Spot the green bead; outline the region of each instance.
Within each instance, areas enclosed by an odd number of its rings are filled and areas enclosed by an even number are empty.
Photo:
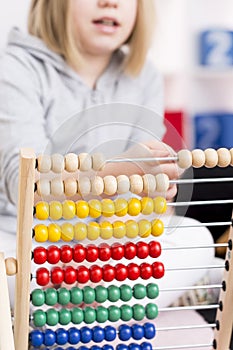
[[[155,319],[158,315],[158,309],[157,305],[152,303],[148,303],[146,306],[145,310],[146,314],[146,317],[149,319]]]
[[[132,288],[129,286],[125,284],[124,284],[120,286],[121,298],[122,301],[129,301],[132,297],[133,293],[132,292]]]
[[[145,310],[144,306],[143,306],[139,304],[135,304],[134,306],[133,304],[133,318],[138,321],[141,320],[145,317]]]
[[[73,308],[73,310],[71,312],[71,319],[73,324],[81,324],[79,323],[83,322],[84,318],[83,311],[81,308]]]
[[[59,292],[58,293],[58,303],[61,305],[68,305],[66,304],[70,303],[70,291],[65,288],[60,288]]]
[[[146,297],[147,295],[147,293],[146,286],[145,286],[142,284],[136,284],[133,289],[133,296],[137,299],[142,299]]]
[[[98,306],[96,309],[96,321],[99,323],[103,323],[107,321],[108,319],[108,309],[102,306]]]
[[[59,322],[59,315],[58,311],[57,311],[54,309],[48,309],[46,313],[47,313],[47,324],[50,326],[54,326],[58,324]]]
[[[43,290],[39,289],[36,289],[32,292],[31,297],[31,301],[33,305],[39,307],[37,306],[42,306],[45,302],[45,295]]]
[[[83,289],[83,300],[85,304],[92,304],[95,300],[95,290],[89,286],[85,286]]]
[[[71,299],[71,303],[75,305],[78,305],[82,303],[83,301],[83,293],[82,289],[77,287],[73,287],[70,291]]]
[[[114,322],[118,321],[121,317],[121,312],[120,308],[117,307],[112,305],[108,309],[108,317],[109,321]]]
[[[46,305],[53,306],[53,305],[57,304],[58,300],[58,294],[56,290],[52,288],[48,288],[45,292],[45,301]]]
[[[122,305],[121,308],[121,320],[126,321],[128,321],[132,319],[133,317],[133,311],[131,306],[127,305]]]
[[[35,326],[38,327],[43,327],[46,323],[46,313],[42,310],[36,310],[33,314],[33,321]]]
[[[151,299],[153,299],[157,298],[159,294],[159,290],[158,285],[154,283],[151,283],[147,285],[147,297]]]
[[[95,288],[96,302],[101,303],[105,302],[108,298],[108,292],[107,288],[106,288],[102,286],[98,286]]]
[[[114,302],[118,301],[119,300],[121,295],[120,288],[114,285],[112,285],[108,287],[108,297],[109,301]]]
[[[94,309],[91,307],[86,307],[84,310],[84,322],[88,324],[90,324],[96,321],[96,313],[95,309]]]
[[[70,310],[66,309],[61,309],[59,312],[59,323],[62,325],[66,325],[70,323],[71,321],[71,314]]]

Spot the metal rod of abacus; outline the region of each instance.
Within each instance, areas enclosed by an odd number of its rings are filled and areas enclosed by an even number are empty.
[[[207,289],[219,289],[223,288],[223,285],[221,284],[215,284],[209,285],[205,284],[207,285],[201,285],[187,286],[179,287],[161,288],[159,290],[160,292],[164,292],[181,291],[200,290]]]
[[[179,228],[183,228],[196,227],[203,227],[208,226],[206,227],[217,226],[228,226],[232,225],[232,223],[231,221],[228,221],[224,222],[207,222],[203,223],[199,222],[195,223],[196,224],[179,225]],[[167,225],[169,226],[164,226],[165,229],[170,228],[177,228],[177,225]]]
[[[219,178],[206,178],[188,179],[183,179],[169,180],[169,183],[172,184],[195,184],[204,183],[209,182],[207,183],[224,182],[231,182],[233,181],[233,177],[221,177]]]
[[[203,266],[205,265],[199,266],[190,266],[174,267],[166,268],[166,271],[175,271],[186,270],[190,270],[207,269],[212,269],[225,268],[225,264],[221,264],[217,265],[209,265]]]
[[[200,205],[206,205],[223,204],[233,204],[233,200],[232,199],[228,199],[226,200],[212,200],[198,201],[194,201],[176,202],[167,202],[167,205],[170,206],[183,206]]]
[[[167,157],[149,157],[141,158],[143,157],[133,158],[118,158],[110,159],[106,160],[106,163],[112,163],[129,162],[149,162],[154,161],[152,162],[169,161],[176,161],[178,160],[178,156],[171,156]]]
[[[194,305],[184,306],[180,306],[174,307],[176,306],[170,307],[168,307],[158,308],[158,311],[161,312],[179,311],[181,311],[186,310],[184,311],[191,310],[212,310],[217,309],[219,308],[219,304],[210,304],[205,305]]]
[[[153,346],[153,350],[168,350],[183,349],[198,348],[211,347],[214,345],[211,343],[207,343],[203,344],[193,344],[185,345],[181,345],[173,346],[175,345],[170,346],[154,347]]]
[[[164,331],[178,330],[195,329],[209,328],[213,328],[216,327],[216,323],[208,323],[206,324],[189,325],[179,326],[157,327],[156,330],[157,332]]]
[[[163,247],[163,251],[166,250],[172,250],[189,249],[193,249],[210,248],[217,248],[221,247],[221,248],[225,247],[229,247],[229,244],[227,243],[214,243],[216,244],[205,245],[189,246],[185,246],[169,247]]]

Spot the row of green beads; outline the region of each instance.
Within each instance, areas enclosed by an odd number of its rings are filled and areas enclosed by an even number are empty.
[[[99,323],[103,323],[107,321],[116,322],[121,319],[123,321],[129,321],[132,319],[139,321],[145,317],[149,319],[155,319],[158,314],[158,308],[156,304],[152,303],[149,303],[145,306],[138,304],[131,306],[125,304],[119,307],[113,305],[107,308],[100,306],[95,309],[91,307],[87,307],[83,309],[79,308],[75,308],[71,310],[67,309],[62,309],[58,311],[54,309],[50,309],[46,311],[40,310],[36,310],[33,314],[33,322],[36,327],[42,327],[46,325],[52,326],[56,326],[58,323],[62,325],[66,325],[72,322],[74,324],[79,324],[84,321],[86,324],[90,324],[96,321]]]
[[[66,305],[69,303],[76,305],[78,305],[84,302],[86,304],[91,304],[94,302],[102,303],[108,300],[112,302],[115,302],[119,300],[128,301],[134,297],[136,299],[142,299],[146,297],[150,299],[156,299],[159,293],[158,284],[151,283],[145,286],[142,284],[135,284],[132,288],[128,285],[124,284],[119,287],[114,285],[111,285],[107,287],[102,286],[98,286],[94,288],[86,286],[82,289],[78,287],[74,287],[69,290],[65,288],[61,288],[57,290],[53,288],[49,288],[46,290],[36,289],[32,292],[31,299],[33,305],[38,307],[45,304],[51,306],[58,304],[62,305]]]

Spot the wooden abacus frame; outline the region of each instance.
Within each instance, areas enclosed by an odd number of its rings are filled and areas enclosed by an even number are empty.
[[[16,263],[17,267],[15,295],[14,320],[14,341],[16,350],[28,350],[28,335],[30,311],[30,294],[31,272],[32,229],[33,225],[33,214],[34,200],[36,159],[33,150],[27,149],[22,149],[20,156],[19,185],[18,210],[17,239],[17,248]],[[220,293],[220,302],[216,318],[216,326],[214,332],[213,349],[224,350],[228,350],[230,342],[233,322],[232,302],[233,288],[233,254],[232,250],[233,234],[232,226],[229,235],[229,242],[226,255],[225,266],[226,266],[224,275],[223,286]],[[184,167],[190,166],[190,153],[185,152],[180,153]],[[9,343],[8,347],[4,347],[4,350],[14,350],[14,345]],[[186,155],[183,159],[183,154],[188,154],[189,159],[187,163]],[[230,161],[232,165],[232,157]]]

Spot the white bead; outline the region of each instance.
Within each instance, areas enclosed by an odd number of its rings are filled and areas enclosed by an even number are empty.
[[[187,169],[192,166],[192,154],[189,150],[185,149],[182,149],[184,150],[180,150],[177,154],[178,155],[178,159],[177,163],[179,167],[183,169]]]
[[[217,151],[211,148],[209,148],[204,151],[205,155],[205,166],[208,168],[212,168],[216,166],[217,166],[218,160],[218,156]]]
[[[64,180],[64,190],[65,196],[70,197],[71,197],[77,194],[78,192],[78,185],[76,180],[72,178],[68,178]]]
[[[37,180],[36,186],[37,184],[37,194],[41,197],[46,197],[50,195],[51,194],[50,181],[47,179],[42,179],[38,181]]]
[[[92,167],[94,171],[99,171],[103,169],[105,164],[105,159],[103,154],[101,153],[96,153],[92,155]]]
[[[43,173],[48,173],[51,169],[51,157],[48,155],[39,155],[37,158],[37,165],[38,163],[37,168],[38,172]]]
[[[218,164],[216,164],[220,167],[226,167],[230,165],[231,161],[231,156],[230,151],[226,148],[220,148],[217,150],[218,158]]]
[[[154,175],[150,174],[145,174],[145,176],[144,174],[142,178],[143,180],[143,184],[144,190],[143,188],[144,194],[145,192],[148,196],[152,193],[155,192],[156,188],[156,180]]]
[[[91,181],[91,193],[94,195],[99,196],[103,193],[104,189],[104,183],[103,178],[99,176],[95,176]]]
[[[135,194],[139,194],[143,192],[143,181],[141,176],[137,174],[136,174],[129,176],[130,184],[130,191]]]
[[[89,178],[90,177],[84,176],[80,176],[78,180],[78,193],[82,196],[86,196],[90,194],[91,190],[91,182]]]
[[[92,157],[87,153],[81,153],[78,155],[79,161],[79,170],[82,171],[90,171],[92,168]]]
[[[64,195],[64,185],[63,181],[59,178],[55,178],[51,180],[51,194],[56,197],[58,197]]]
[[[69,153],[65,155],[65,170],[68,172],[76,172],[79,168],[79,160],[77,155],[73,153]]]
[[[64,165],[65,165],[64,161],[64,157],[60,154],[53,154],[51,157],[52,167],[51,165],[51,170],[55,173],[62,173],[64,170]]]
[[[203,150],[199,149],[194,149],[192,152],[192,166],[195,168],[199,168],[204,166],[205,162],[205,154]]]
[[[103,178],[104,184],[104,193],[108,195],[114,195],[117,191],[117,181],[115,177],[111,175],[108,175]]]
[[[155,175],[156,185],[156,190],[159,192],[166,192],[168,190],[169,186],[169,178],[166,174],[162,173]]]
[[[124,175],[119,175],[119,177],[118,175],[116,179],[117,181],[117,193],[119,194],[123,194],[129,192],[130,188],[130,182],[128,176]]]
[[[231,162],[230,165],[233,166],[233,148],[231,148],[230,151],[231,158]]]
[[[11,257],[8,257],[10,258],[6,258],[5,261],[6,273],[9,277],[10,276],[16,275],[17,271],[17,261],[15,258]]]

